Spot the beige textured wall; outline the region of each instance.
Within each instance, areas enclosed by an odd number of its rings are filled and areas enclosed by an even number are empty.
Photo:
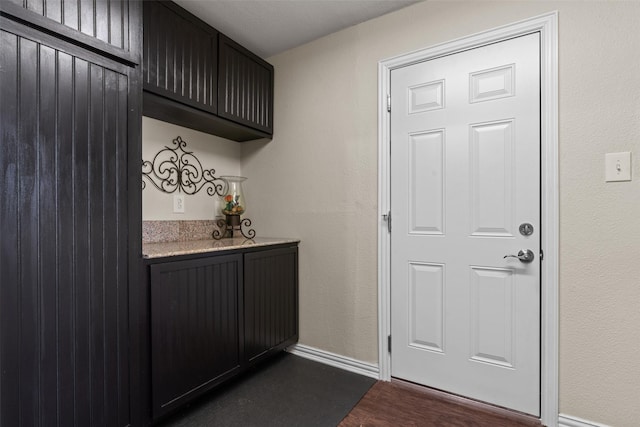
[[[165,147],[175,148],[172,142],[179,135],[187,144],[185,150],[193,153],[205,169],[215,169],[216,176],[227,175],[241,175],[241,145],[236,142],[157,120],[147,117],[143,117],[142,128],[142,159],[152,161],[155,155]],[[211,220],[217,215],[222,216],[219,210],[219,198],[208,196],[204,190],[192,195],[185,195],[185,213],[173,213],[173,194],[164,193],[157,189],[151,184],[147,182],[142,194],[143,220]]]
[[[640,160],[640,2],[547,2],[429,1],[345,30],[271,58],[276,70],[275,137],[271,143],[258,142],[243,144],[242,169],[252,183],[247,192],[253,207],[250,216],[260,234],[300,237],[300,343],[370,362],[377,362],[377,64],[380,60],[558,9],[559,13],[560,78],[560,318],[560,411],[565,414],[617,426],[640,426]],[[604,184],[604,153],[631,150],[635,156],[632,182]]]

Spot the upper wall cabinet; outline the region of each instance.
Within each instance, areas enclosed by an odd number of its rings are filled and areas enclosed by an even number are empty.
[[[132,65],[137,65],[140,61],[139,37],[136,23],[131,23],[131,16],[138,16],[140,6],[140,2],[135,0],[0,0],[0,9],[3,14],[16,18],[36,28],[44,29],[62,39],[109,56]]]
[[[144,9],[144,77],[144,90],[163,96],[210,113],[216,113],[217,89],[217,31],[202,22],[192,15],[170,2],[144,2]]]
[[[219,115],[242,124],[273,134],[273,87],[274,67],[225,36],[221,35],[219,42],[219,80],[218,93]]]
[[[174,3],[167,1],[144,1],[143,6],[144,25],[143,70],[144,77],[143,114],[147,116],[237,141],[272,137],[273,131],[273,67]]]

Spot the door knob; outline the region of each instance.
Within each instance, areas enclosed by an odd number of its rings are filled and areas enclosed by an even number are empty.
[[[519,259],[521,262],[525,263],[529,263],[533,261],[534,259],[534,254],[531,250],[527,249],[524,249],[519,251],[517,255],[515,255],[509,254],[504,256],[503,258],[507,258],[511,257]]]

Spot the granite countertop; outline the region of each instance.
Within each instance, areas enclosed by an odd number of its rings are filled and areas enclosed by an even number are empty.
[[[142,248],[143,258],[147,259],[212,252],[252,247],[268,246],[280,244],[295,243],[301,242],[299,239],[281,238],[262,238],[246,239],[243,237],[236,237],[217,240],[212,239],[163,243],[143,243]]]

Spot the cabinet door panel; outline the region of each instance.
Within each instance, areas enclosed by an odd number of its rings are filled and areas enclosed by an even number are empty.
[[[280,348],[284,345],[289,345],[296,341],[298,336],[298,287],[297,264],[297,248],[286,248],[254,252],[245,254],[244,265],[245,272],[244,279],[245,342],[245,357],[251,362],[272,350]]]
[[[220,116],[271,134],[273,133],[273,66],[258,57],[223,35],[219,36],[219,61],[218,106]]]
[[[144,37],[143,58],[144,89],[154,93],[210,113],[217,113],[217,32],[175,5],[154,1],[143,3]]]
[[[242,324],[238,304],[241,299],[242,255],[231,255],[150,265],[151,283],[151,348],[152,370],[152,407],[154,419],[161,416],[188,400],[211,388],[240,369],[241,351],[240,347]]]
[[[129,121],[130,70],[111,61],[97,62],[96,56],[63,42],[43,41],[31,30],[2,18],[0,37],[0,96],[1,100],[0,167],[2,174],[0,189],[0,348],[0,426],[47,425],[54,419],[61,425],[117,426],[129,424],[128,236],[136,232],[129,229],[127,160]]]

